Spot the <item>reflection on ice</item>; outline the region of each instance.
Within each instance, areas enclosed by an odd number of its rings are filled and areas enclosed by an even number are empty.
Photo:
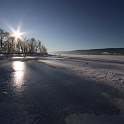
[[[24,70],[25,66],[24,62],[17,61],[13,62],[14,75],[13,81],[13,83],[14,81],[13,86],[16,87],[16,90],[23,90],[22,86],[24,82]]]
[[[25,57],[11,57],[14,59],[20,59]]]

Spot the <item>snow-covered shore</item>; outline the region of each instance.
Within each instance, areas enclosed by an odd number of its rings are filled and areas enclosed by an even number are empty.
[[[124,91],[124,56],[108,55],[71,55],[63,54],[63,55],[48,57],[44,59],[46,60],[38,60],[44,62],[44,63],[57,68],[59,68],[66,71],[67,72],[74,73],[82,77],[85,77],[86,79],[93,80],[100,83],[104,83],[118,89],[122,91]]]

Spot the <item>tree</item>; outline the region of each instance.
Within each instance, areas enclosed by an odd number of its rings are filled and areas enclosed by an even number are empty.
[[[4,47],[4,51],[9,53],[10,51],[10,33],[9,32],[5,32],[5,36]]]
[[[0,29],[0,40],[1,52],[2,50],[3,44],[3,40],[5,35],[5,31],[1,28]]]
[[[41,49],[42,53],[41,51],[42,54],[47,54],[47,50],[45,46],[43,45],[42,45]]]
[[[18,39],[15,41],[16,38],[13,36],[8,32],[7,32],[1,28],[0,29],[0,50],[1,52],[10,53],[16,53],[14,52],[21,53],[36,53],[47,54],[47,50],[45,46],[43,45],[42,45],[41,41],[37,40],[34,38],[29,38],[29,39],[25,37],[24,39],[23,37],[20,39]]]

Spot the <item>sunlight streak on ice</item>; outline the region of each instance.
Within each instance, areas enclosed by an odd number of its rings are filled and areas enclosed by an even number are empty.
[[[24,62],[16,61],[14,62],[13,63],[13,68],[15,72],[14,71],[14,76],[13,81],[14,83],[13,84],[14,88],[15,86],[17,90],[20,91],[21,89],[21,92],[24,88],[21,86],[24,85],[24,70],[25,66]]]

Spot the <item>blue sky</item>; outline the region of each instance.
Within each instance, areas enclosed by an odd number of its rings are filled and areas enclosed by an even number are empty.
[[[21,32],[28,32],[23,36],[29,38],[33,37],[37,39],[37,40],[41,40],[43,44],[47,47],[48,51],[60,51],[69,50],[86,49],[103,48],[124,47],[124,0],[0,0],[0,27],[7,31],[11,32],[8,26],[9,23],[12,27],[16,30],[21,23]]]

